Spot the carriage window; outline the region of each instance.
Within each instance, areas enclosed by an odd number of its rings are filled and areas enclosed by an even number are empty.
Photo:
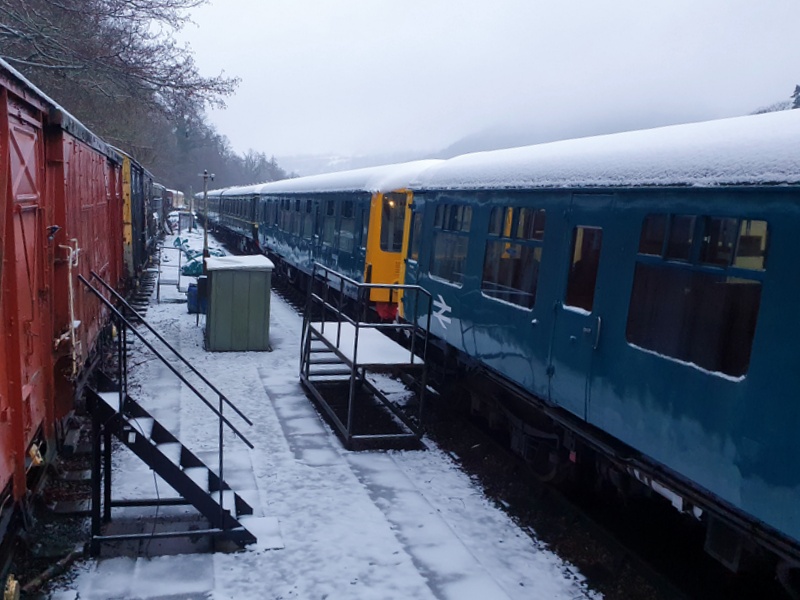
[[[294,201],[294,205],[291,217],[292,219],[292,234],[299,236],[301,232],[302,220],[302,215],[301,211],[302,209],[301,202],[298,198]]]
[[[338,248],[345,252],[352,252],[354,247],[355,227],[355,222],[354,201],[343,201],[341,207],[341,220],[339,232]]]
[[[368,238],[369,214],[369,207],[362,209],[361,215],[362,221],[362,228],[361,243],[360,245],[362,249],[366,249]]]
[[[471,207],[463,205],[438,205],[436,211],[433,238],[433,250],[429,270],[430,274],[450,282],[458,284],[462,282],[468,244],[468,234],[470,229],[472,213]]]
[[[572,246],[572,258],[569,271],[565,301],[565,305],[581,308],[587,311],[592,312],[602,241],[602,228],[578,226],[573,229]]]
[[[543,209],[537,210],[527,207],[521,207],[519,211],[517,231],[517,238],[531,240],[543,240],[545,222],[545,212]]]
[[[409,248],[409,256],[410,260],[417,261],[419,260],[419,242],[421,235],[423,213],[418,212],[414,213],[410,237]]]
[[[471,225],[472,207],[463,205],[439,205],[436,210],[434,227],[445,230],[469,232]]]
[[[464,236],[459,236],[453,233],[434,232],[433,253],[430,270],[430,274],[447,281],[460,284],[462,281],[468,243],[468,238]]]
[[[302,234],[305,239],[311,239],[313,232],[313,205],[311,200],[306,200],[304,204],[303,213],[303,221]]]
[[[688,237],[681,234],[687,246],[680,251],[684,264],[672,262],[669,247],[663,257],[651,248],[640,248],[640,255],[651,254],[636,263],[626,331],[626,340],[639,347],[694,364],[707,370],[737,377],[745,375],[748,369],[760,304],[762,271],[765,263],[768,235],[767,222],[727,217],[692,217],[682,216],[673,217],[670,244],[674,238],[676,219],[681,221],[677,229],[693,232]],[[699,248],[692,253],[692,238],[695,224],[699,224],[697,235],[701,237],[693,242]],[[643,226],[642,238],[646,238],[647,218]]]
[[[459,231],[469,232],[471,227],[472,208],[468,206],[458,206],[456,212],[454,219],[454,223]]]
[[[281,202],[281,206],[280,229],[286,232],[291,232],[291,201],[288,199],[283,199]]]
[[[725,267],[729,265],[733,257],[734,249],[738,234],[737,219],[729,218],[719,218],[705,217],[704,222],[704,234],[701,251],[701,262],[706,264]]]
[[[282,231],[286,231],[286,198],[282,198],[278,207],[278,228]]]
[[[510,237],[511,225],[513,217],[513,209],[509,207],[494,207],[490,216],[489,233],[491,235]]]
[[[639,254],[662,256],[667,223],[667,215],[662,215],[652,214],[645,217],[642,228],[639,245]]]
[[[534,307],[542,250],[541,243],[544,233],[544,210],[536,210],[529,208],[494,207],[490,216],[489,235],[505,239],[495,239],[491,237],[487,240],[481,287],[482,293],[486,296],[530,308]],[[516,229],[511,228],[516,218]]]
[[[392,193],[384,195],[382,205],[380,246],[382,251],[389,252],[400,252],[402,249],[402,239],[404,230],[406,207],[406,195],[402,193]]]
[[[322,242],[326,245],[332,246],[335,235],[335,200],[325,200],[325,215],[323,219],[323,229]]]
[[[690,254],[693,240],[696,216],[676,215],[672,217],[666,257],[672,259],[688,261],[690,258]]]
[[[532,308],[535,302],[538,274],[542,251],[541,247],[536,247],[500,241],[487,242],[481,290],[487,296],[519,305],[528,308]]]
[[[764,270],[767,250],[767,222],[758,220],[742,220],[739,229],[739,234],[735,259],[734,266],[743,269],[760,270]]]
[[[629,342],[664,355],[693,363],[708,370],[740,377],[747,372],[760,302],[761,283],[757,281],[711,274],[685,269],[639,263],[636,267],[626,333]]]

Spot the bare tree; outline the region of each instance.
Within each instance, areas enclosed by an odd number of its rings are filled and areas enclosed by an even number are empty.
[[[272,158],[252,150],[242,157],[233,152],[227,139],[206,122],[204,109],[209,106],[224,106],[224,99],[233,92],[239,80],[221,75],[214,77],[201,77],[189,49],[175,43],[174,34],[189,21],[189,11],[207,1],[203,0],[0,0],[0,56],[16,67],[88,126],[107,140],[127,151],[148,168],[166,185],[189,193],[196,184],[197,168],[206,168],[216,173],[218,184],[222,186],[283,178],[287,175]]]
[[[225,97],[233,92],[238,80],[222,75],[206,77],[200,75],[189,48],[176,44],[173,36],[188,20],[188,11],[206,0],[0,0],[0,56],[27,74],[58,100],[71,104],[73,99],[90,93],[119,101],[130,100],[167,115],[186,112],[200,112],[206,105],[223,106]]]

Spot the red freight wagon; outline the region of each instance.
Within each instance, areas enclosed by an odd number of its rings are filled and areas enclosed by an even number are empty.
[[[90,356],[107,316],[105,306],[76,278],[80,274],[90,281],[92,270],[114,286],[122,280],[123,249],[120,157],[105,144],[84,130],[74,131],[77,125],[67,113],[59,112],[50,116],[61,127],[52,129],[47,145],[48,178],[51,183],[54,210],[53,223],[60,228],[53,234],[54,270],[54,297],[60,299],[53,304],[56,395],[55,416],[58,421],[72,409],[73,382]]]
[[[37,436],[42,439],[51,431],[52,406],[48,401],[52,394],[52,360],[50,347],[51,317],[50,269],[45,230],[49,209],[44,177],[44,121],[47,103],[10,74],[3,72],[1,81],[0,116],[2,123],[2,194],[3,256],[1,277],[3,334],[5,382],[0,408],[10,435],[0,438],[6,465],[0,475],[0,488],[11,495],[12,501],[17,501],[25,494],[26,451]]]
[[[0,64],[0,542],[11,513],[26,494],[28,483],[26,476],[32,465],[52,457],[59,423],[73,408],[77,385],[109,315],[98,299],[88,294],[77,278],[80,273],[88,279],[92,270],[114,285],[120,284],[123,276],[121,157],[4,62]]]

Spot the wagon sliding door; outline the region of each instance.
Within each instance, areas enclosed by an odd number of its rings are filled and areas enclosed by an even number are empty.
[[[29,444],[40,424],[50,422],[47,418],[49,373],[45,367],[49,358],[49,341],[42,338],[47,335],[50,316],[45,288],[45,262],[47,242],[44,238],[42,191],[43,179],[43,145],[41,125],[35,117],[29,115],[18,105],[9,116],[9,157],[10,210],[7,214],[6,232],[10,235],[7,246],[8,272],[3,274],[7,284],[3,298],[3,316],[10,319],[10,334],[18,343],[19,353],[11,361],[8,367],[20,373],[9,374],[9,381],[15,381],[17,388],[10,393],[21,395],[25,443]]]
[[[550,399],[585,420],[590,391],[593,359],[600,346],[603,322],[602,307],[598,301],[598,292],[601,281],[599,277],[603,263],[603,246],[608,244],[606,227],[611,218],[613,196],[607,195],[575,195],[572,199],[571,208],[567,215],[563,253],[560,264],[564,277],[561,283],[559,301],[556,306],[556,310],[548,372],[550,376]]]

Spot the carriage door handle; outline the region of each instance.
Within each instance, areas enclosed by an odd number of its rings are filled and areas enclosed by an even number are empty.
[[[596,332],[595,341],[593,346],[593,350],[596,350],[598,348],[599,344],[600,337],[602,324],[602,320],[600,316],[598,316],[597,319]]]

